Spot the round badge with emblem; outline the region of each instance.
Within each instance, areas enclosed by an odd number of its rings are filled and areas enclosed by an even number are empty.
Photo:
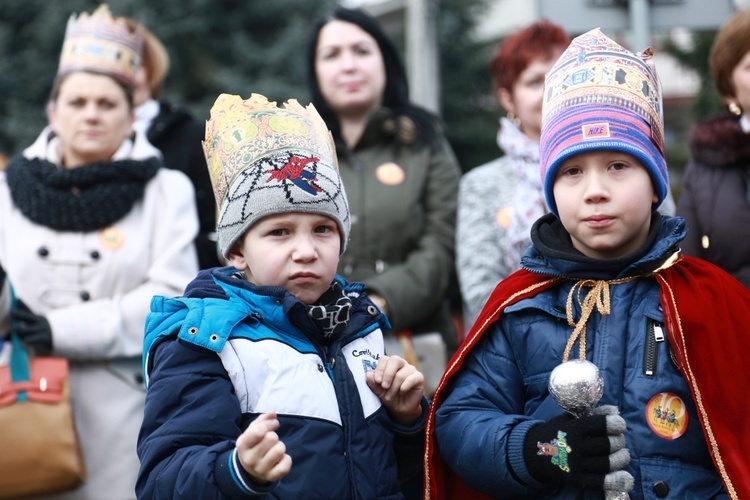
[[[674,393],[664,392],[653,396],[646,407],[645,414],[646,419],[651,430],[660,437],[669,440],[677,439],[683,435],[687,429],[689,417],[686,406],[681,398]]]
[[[115,250],[120,248],[124,243],[124,237],[122,233],[116,228],[112,227],[108,227],[100,231],[99,239],[102,246],[110,250]]]
[[[386,162],[377,167],[375,174],[378,181],[385,185],[395,186],[404,182],[405,178],[405,173],[402,167],[392,162]]]
[[[513,211],[513,206],[507,206],[498,210],[496,214],[496,223],[503,228],[506,229],[510,226],[511,218]]]

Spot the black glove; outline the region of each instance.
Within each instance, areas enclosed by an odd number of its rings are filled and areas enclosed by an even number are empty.
[[[15,331],[23,343],[35,348],[41,353],[49,353],[52,349],[52,336],[50,324],[44,316],[33,313],[22,301],[18,300],[15,308],[11,312],[11,321],[15,323]]]
[[[630,463],[630,454],[625,445],[625,437],[626,423],[615,406],[603,406],[595,409],[594,414],[585,417],[577,418],[567,414],[556,417],[547,422],[535,425],[529,430],[524,442],[524,459],[528,470],[532,476],[540,482],[561,485],[571,485],[583,488],[602,490],[630,491],[635,483],[631,474],[623,470]]]

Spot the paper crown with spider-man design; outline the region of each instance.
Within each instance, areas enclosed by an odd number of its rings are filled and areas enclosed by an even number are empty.
[[[341,237],[341,253],[345,248],[351,224],[348,204],[343,184],[339,174],[334,143],[331,135],[324,122],[312,105],[304,107],[292,98],[281,107],[258,93],[245,100],[235,95],[222,94],[217,99],[211,110],[203,146],[219,212],[217,231],[220,250],[225,257],[234,243],[256,222],[269,215],[292,212],[315,213],[330,217],[337,223]]]
[[[63,75],[76,71],[87,71],[109,75],[131,88],[134,86],[135,76],[141,64],[143,37],[139,32],[132,32],[124,22],[113,18],[107,4],[102,4],[90,15],[84,12],[77,16],[73,15],[68,19],[57,75]]]

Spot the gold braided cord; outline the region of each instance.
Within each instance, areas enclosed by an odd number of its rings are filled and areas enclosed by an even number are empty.
[[[571,352],[576,340],[579,340],[579,359],[586,359],[586,324],[595,307],[601,316],[610,315],[610,285],[622,284],[637,279],[639,276],[614,280],[597,280],[585,279],[577,281],[570,289],[566,302],[566,313],[568,324],[574,328],[566,344],[562,361],[568,361]],[[581,311],[581,315],[577,322],[573,317],[573,300],[575,296]],[[581,301],[581,292],[584,287],[591,288]]]

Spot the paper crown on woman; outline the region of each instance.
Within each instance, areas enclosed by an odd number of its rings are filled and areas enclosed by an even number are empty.
[[[613,150],[627,153],[638,159],[650,173],[658,201],[653,207],[655,211],[668,194],[668,174],[664,154],[664,137],[661,88],[652,60],[653,52],[650,48],[641,53],[633,54],[607,37],[597,28],[574,39],[546,76],[543,102],[540,144],[540,166],[546,201],[551,211],[558,216],[553,194],[553,186],[557,170],[565,160],[577,154],[599,150]]]
[[[331,134],[313,106],[302,107],[295,99],[288,100],[282,109],[262,95],[253,94],[246,101],[235,95],[221,94],[210,111],[203,146],[219,212],[217,231],[220,250],[226,256],[234,243],[254,224],[262,218],[273,214],[293,212],[319,213],[336,220],[342,240],[340,251],[344,252],[350,229],[350,217],[348,204],[342,181],[339,175],[334,143]]]
[[[58,75],[63,75],[76,71],[90,71],[111,76],[127,86],[133,87],[136,73],[140,65],[144,38],[137,32],[131,32],[125,23],[113,19],[107,4],[102,4],[92,14],[82,13],[78,16],[73,15],[68,19],[58,71]]]

